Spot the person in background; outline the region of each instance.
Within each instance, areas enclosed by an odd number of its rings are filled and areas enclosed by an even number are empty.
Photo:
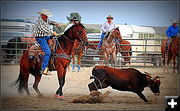
[[[35,35],[36,40],[40,45],[43,51],[44,51],[44,55],[42,65],[41,71],[42,69],[42,74],[47,75],[48,69],[49,69],[48,66],[49,60],[51,55],[51,51],[49,45],[48,46],[48,41],[50,38],[50,36],[55,35],[56,37],[57,33],[50,30],[49,24],[50,25],[54,25],[58,27],[60,27],[60,24],[58,24],[55,22],[48,19],[48,17],[52,17],[53,16],[51,12],[47,9],[42,9],[42,11],[37,13],[40,14],[40,15],[37,20],[33,28],[33,32],[32,30],[34,37]]]
[[[81,17],[79,13],[75,12],[72,13],[71,12],[69,17],[67,17],[67,19],[69,22],[68,26],[65,28],[64,32],[74,25],[76,24],[74,23],[80,23],[81,21]],[[75,69],[75,64],[73,64],[72,66],[72,70],[74,73]],[[78,71],[79,71],[81,67],[79,66],[81,65],[76,66],[78,67]]]
[[[110,15],[106,17],[107,19],[107,21],[102,24],[101,30],[102,34],[101,35],[101,39],[98,45],[98,51],[100,51],[100,48],[102,44],[103,40],[103,39],[107,33],[111,31],[111,30],[115,28],[115,25],[112,20],[113,20],[113,17]]]
[[[171,26],[169,26],[166,32],[167,38],[168,36],[167,43],[167,51],[169,52],[170,45],[171,41],[171,38],[176,37],[177,37],[179,33],[179,29],[177,25],[178,23],[178,21],[173,21]]]
[[[67,17],[67,19],[69,22],[69,23],[66,27],[64,31],[64,32],[76,23],[81,22],[81,17],[79,13],[75,12],[72,13],[71,12],[69,17]]]

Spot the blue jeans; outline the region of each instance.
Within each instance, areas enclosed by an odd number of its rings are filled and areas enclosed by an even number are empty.
[[[103,40],[104,37],[106,33],[104,31],[101,35],[101,39],[98,45],[98,48],[100,48],[102,44]]]
[[[51,51],[49,45],[48,46],[48,41],[50,38],[50,36],[47,36],[43,37],[36,37],[36,41],[40,44],[41,47],[44,52],[44,56],[42,66],[42,70],[45,70],[46,67],[48,67],[49,59],[51,55]]]

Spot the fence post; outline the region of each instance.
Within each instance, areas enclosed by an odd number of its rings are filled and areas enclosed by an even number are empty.
[[[14,61],[15,65],[17,62],[17,58],[18,60],[17,55],[17,38],[16,36],[15,48],[15,63]]]
[[[147,40],[148,36],[146,37],[145,35],[145,42],[144,55],[144,67],[146,67],[147,55]]]

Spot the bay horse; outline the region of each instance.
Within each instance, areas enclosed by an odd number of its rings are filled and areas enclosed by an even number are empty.
[[[13,38],[8,40],[6,48],[8,49],[5,50],[6,54],[6,58],[9,59],[14,59],[17,53],[18,53],[22,50],[25,50],[29,47],[36,41],[34,37],[15,37]],[[13,50],[16,49],[18,50]]]
[[[115,39],[121,38],[120,37],[120,31],[118,27],[114,29],[109,32],[109,34],[104,37],[103,42],[101,47],[103,54],[104,52],[105,60],[105,64],[109,64],[109,60],[110,54],[112,57],[111,65],[114,64],[115,65],[116,56],[116,52],[117,48],[116,50],[116,44]]]
[[[116,56],[119,51],[123,57],[123,58],[125,62],[121,63],[124,65],[126,65],[128,62],[130,66],[130,62],[132,54],[132,50],[131,43],[129,41],[125,40],[122,39],[121,33],[120,32],[119,41],[117,44],[117,48],[116,52]]]
[[[55,95],[58,98],[62,98],[63,96],[63,94],[62,89],[65,83],[65,80],[66,70],[71,61],[71,57],[73,45],[75,40],[77,40],[87,45],[88,43],[88,41],[86,33],[86,29],[81,23],[77,23],[71,27],[66,31],[65,30],[64,34],[59,37],[56,42],[57,42],[56,51],[55,50],[55,55],[53,55],[50,57],[54,56],[55,60],[54,62],[56,69],[59,83],[59,87]],[[41,79],[42,74],[40,72],[42,60],[41,58],[39,62],[37,59],[33,60],[29,59],[29,52],[27,49],[22,56],[20,60],[20,70],[18,79],[15,81],[14,85],[17,85],[18,83],[18,90],[21,95],[25,89],[25,91],[28,94],[26,95],[30,95],[30,93],[28,89],[28,82],[29,74],[31,73],[35,78],[35,80],[33,86],[34,89],[40,97],[43,94],[39,91],[38,86],[39,83]]]
[[[72,63],[73,63],[72,67],[72,71],[75,72],[75,63],[76,61],[75,60],[77,55],[77,59],[78,71],[79,73],[81,66],[80,68],[81,60],[81,59],[83,55],[83,51],[85,47],[84,45],[77,40],[75,40],[72,51],[72,61],[73,59]]]
[[[167,65],[167,67],[172,59],[173,59],[173,72],[175,72],[176,61],[176,57],[178,57],[179,60],[179,46],[180,48],[179,41],[180,43],[179,37],[173,37],[172,39],[171,37],[171,42],[169,47],[170,47],[168,51],[165,50],[167,50],[166,45],[167,47],[166,42],[167,44],[167,39],[162,42],[161,46],[161,50],[162,56],[163,66]],[[178,65],[179,67],[179,62]]]

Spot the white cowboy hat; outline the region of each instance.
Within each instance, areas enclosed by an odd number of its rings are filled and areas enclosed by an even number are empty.
[[[173,19],[172,24],[179,24],[179,21],[178,20],[174,20]]]
[[[42,11],[41,12],[37,12],[37,14],[43,14],[49,17],[52,17],[54,15],[47,9],[42,9]]]

